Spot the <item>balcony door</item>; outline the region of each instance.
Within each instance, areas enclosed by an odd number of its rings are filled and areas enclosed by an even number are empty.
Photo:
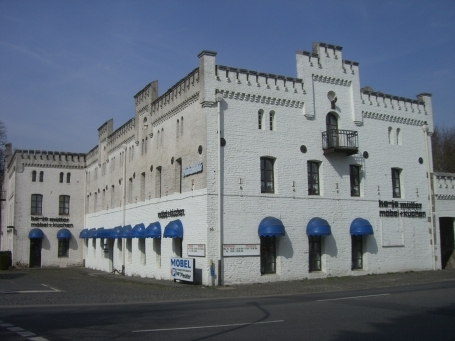
[[[337,147],[338,147],[339,143],[338,142],[338,125],[337,118],[333,113],[329,113],[326,117],[326,124],[327,138],[328,148]]]

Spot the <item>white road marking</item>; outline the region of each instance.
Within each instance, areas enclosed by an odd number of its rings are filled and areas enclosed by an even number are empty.
[[[4,323],[0,324],[1,327],[14,327],[14,325],[7,323]]]
[[[17,291],[5,292],[8,293],[17,293],[21,294],[28,293],[49,293],[56,292],[60,292],[62,291],[55,288],[45,284],[40,284],[50,289],[52,290],[27,290]]]
[[[360,296],[356,296],[348,297],[338,298],[330,299],[316,300],[319,302],[330,301],[341,300],[354,299],[370,297],[383,296],[390,295],[390,293],[386,293],[384,294],[368,295]]]
[[[25,331],[21,332],[17,332],[18,335],[25,337],[35,336],[37,335],[33,333],[28,331]]]
[[[36,337],[29,338],[29,340],[36,341],[49,341],[49,340],[42,337],[38,337],[40,336]]]
[[[139,330],[131,331],[134,332],[155,332],[164,331],[185,330],[195,329],[214,328],[227,327],[236,326],[240,326],[255,325],[260,324],[277,323],[284,322],[284,320],[278,320],[274,321],[265,321],[261,322],[245,323],[230,324],[220,325],[205,326],[187,327],[175,328],[159,329]]]
[[[11,328],[6,328],[9,330],[14,332],[23,331],[24,331],[24,329],[19,327],[9,327]]]

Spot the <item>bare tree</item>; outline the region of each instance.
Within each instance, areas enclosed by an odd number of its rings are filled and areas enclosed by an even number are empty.
[[[432,136],[432,142],[433,164],[434,171],[438,172],[442,172],[455,173],[455,127],[443,126],[444,127],[435,126],[434,132]]]

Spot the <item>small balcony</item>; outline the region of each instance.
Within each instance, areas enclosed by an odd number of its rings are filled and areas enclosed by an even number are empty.
[[[358,152],[358,131],[345,130],[333,129],[323,132],[322,133],[322,143],[323,147],[324,155],[332,153],[345,153],[347,156],[359,153]]]

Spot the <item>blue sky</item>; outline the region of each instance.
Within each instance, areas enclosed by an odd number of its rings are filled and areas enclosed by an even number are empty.
[[[432,93],[435,124],[455,126],[455,107],[452,103],[455,77],[455,1],[396,1],[286,1],[174,0],[148,1],[90,0],[56,1],[0,0],[0,118],[8,129],[8,139],[14,148],[58,151],[87,152],[97,144],[97,128],[110,118],[114,118],[114,130],[134,115],[134,95],[152,80],[159,80],[159,95],[198,66],[197,54],[204,49],[217,51],[217,64],[296,77],[295,54],[297,50],[311,50],[313,42],[322,42],[343,46],[343,58],[359,62],[361,86],[368,86],[385,93],[414,99],[417,94],[424,92]]]

